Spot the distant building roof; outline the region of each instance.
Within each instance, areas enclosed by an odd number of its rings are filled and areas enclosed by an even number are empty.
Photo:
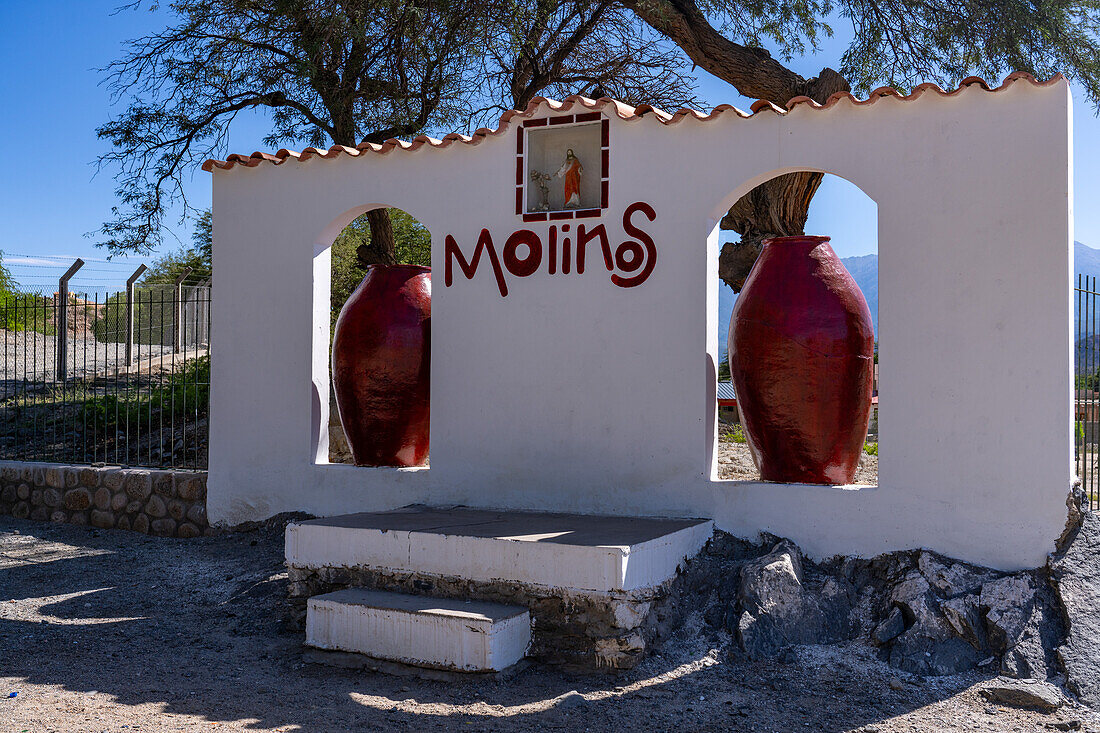
[[[720,381],[717,384],[717,400],[720,406],[731,406],[736,405],[736,395],[732,383]],[[879,402],[877,394],[872,397],[871,401],[872,405],[878,405]],[[1078,402],[1084,402],[1082,399]]]
[[[736,400],[736,397],[732,383],[719,381],[717,384],[717,400]]]

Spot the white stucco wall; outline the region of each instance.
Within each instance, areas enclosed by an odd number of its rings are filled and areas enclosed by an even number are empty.
[[[471,281],[455,267],[453,286],[444,288],[444,237],[452,234],[468,259],[483,227],[491,231],[498,254],[515,229],[533,229],[546,242],[550,223],[523,223],[514,208],[516,136],[512,128],[483,142],[217,170],[214,175],[213,383],[208,510],[212,522],[233,523],[295,509],[323,515],[424,503],[620,514],[709,517],[721,528],[744,537],[766,531],[796,540],[810,556],[863,555],[916,546],[1004,569],[1039,566],[1064,525],[1071,470],[1071,325],[1070,99],[1068,85],[1019,82],[993,93],[971,85],[950,98],[930,91],[909,102],[887,97],[862,107],[844,100],[823,111],[799,104],[784,116],[765,111],[746,119],[731,113],[664,126],[652,114],[624,121],[606,108],[610,123],[610,200],[602,218],[569,224],[606,225],[613,248],[625,240],[622,211],[638,200],[654,206],[656,221],[633,217],[654,240],[658,254],[652,275],[638,288],[615,287],[593,242],[584,275],[539,272],[522,279],[505,272],[510,294],[502,299],[486,257]],[[857,185],[878,204],[881,380],[879,486],[856,489],[714,480],[718,219],[737,198],[765,179],[800,168],[834,173]],[[398,206],[419,219],[433,235],[432,422],[430,469],[369,469],[327,464],[328,244],[353,217],[376,205]]]

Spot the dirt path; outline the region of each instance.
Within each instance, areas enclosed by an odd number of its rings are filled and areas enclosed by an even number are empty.
[[[897,731],[1036,731],[1062,724],[1063,729],[1100,730],[1089,711],[1072,705],[1051,716],[990,705],[978,695],[979,674],[922,680],[891,670],[861,648],[804,647],[784,664],[751,663],[725,652],[730,639],[689,626],[660,654],[622,677],[574,677],[534,665],[509,680],[430,681],[304,664],[300,636],[280,629],[285,592],[281,528],[192,540],[155,539],[132,533],[0,518],[0,731],[129,732],[134,731],[631,731]]]

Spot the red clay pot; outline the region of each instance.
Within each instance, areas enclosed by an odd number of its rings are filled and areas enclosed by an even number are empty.
[[[375,265],[370,268],[363,280],[344,305],[336,323],[332,349],[332,376],[341,421],[355,464],[369,466],[422,466],[428,458],[429,440],[431,268],[406,265]]]
[[[748,445],[764,480],[791,483],[847,484],[854,479],[867,431],[872,396],[874,337],[870,311],[862,293],[829,244],[829,236],[795,236],[767,239],[733,309],[728,342],[732,379]]]

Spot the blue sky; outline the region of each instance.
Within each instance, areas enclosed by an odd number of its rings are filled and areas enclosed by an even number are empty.
[[[114,11],[121,0],[100,0],[20,2],[0,1],[0,56],[0,97],[6,104],[0,115],[0,138],[9,141],[5,155],[0,156],[0,219],[5,223],[0,246],[14,274],[24,285],[55,289],[57,276],[75,255],[89,262],[74,282],[77,289],[98,290],[117,286],[144,258],[116,258],[108,263],[107,254],[84,235],[103,223],[115,202],[110,171],[95,176],[94,160],[110,146],[96,138],[95,129],[115,110],[98,69],[121,55],[123,41],[160,29],[169,17],[165,11]],[[852,185],[830,176],[814,201],[806,231],[830,234],[841,257],[875,252],[874,203]],[[1075,152],[1076,240],[1100,247],[1100,207],[1090,205],[1100,191],[1095,171],[1100,167],[1100,122],[1080,91],[1075,89],[1074,134]],[[812,76],[825,65],[837,66],[851,32],[838,18],[835,38],[825,40],[818,54],[791,61],[790,66],[805,76]],[[257,114],[239,119],[230,132],[230,150],[240,152],[266,149],[261,140],[265,131],[264,116]],[[709,106],[728,102],[746,109],[752,101],[738,96],[730,86],[699,70],[699,93]],[[185,189],[193,205],[204,208],[210,204],[210,177],[196,170]],[[176,240],[169,236],[164,251],[190,241],[190,224],[178,225],[176,216],[170,222]]]

